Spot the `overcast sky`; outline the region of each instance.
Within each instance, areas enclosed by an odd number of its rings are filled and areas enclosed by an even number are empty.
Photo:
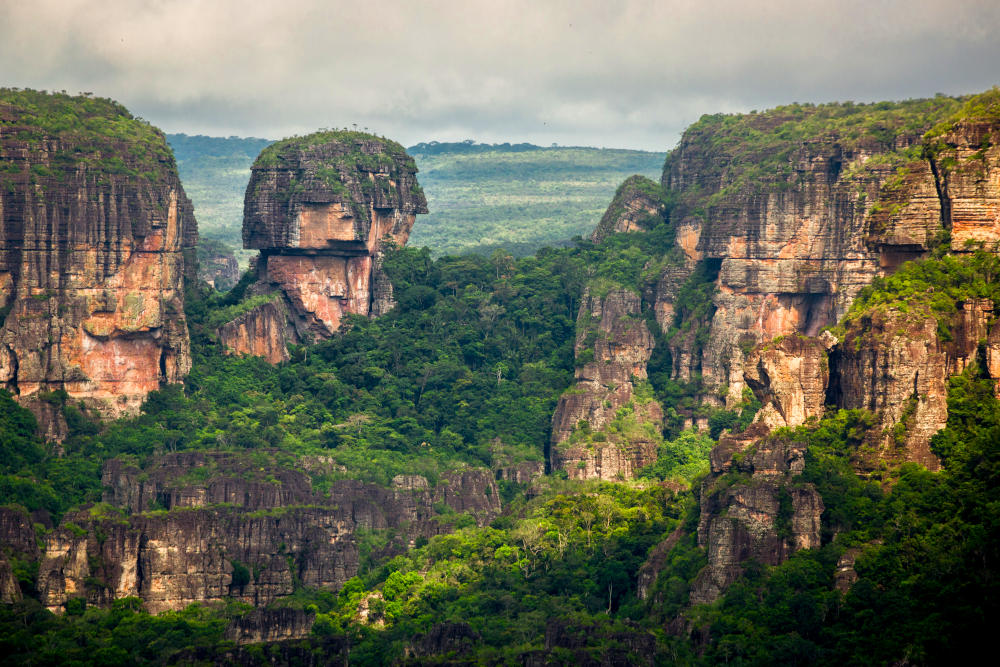
[[[92,93],[115,98],[165,131],[277,138],[325,127],[364,126],[406,144],[432,140],[522,141],[667,150],[675,144],[683,128],[704,113],[761,109],[792,101],[877,100],[978,92],[1000,83],[1000,0],[822,0],[716,2],[709,0],[618,1],[472,0],[457,1],[185,0],[0,0],[0,85]]]

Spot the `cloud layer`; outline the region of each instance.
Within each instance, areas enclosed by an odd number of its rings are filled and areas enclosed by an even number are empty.
[[[683,128],[703,113],[764,108],[791,101],[872,100],[977,92],[1000,82],[1000,4],[994,0],[910,1],[882,0],[717,2],[712,0],[632,1],[427,0],[420,2],[295,0],[240,2],[201,0],[0,0],[0,85],[92,92],[117,99],[166,131],[279,137],[323,127],[363,126],[406,143],[462,139],[618,146],[663,150],[673,146]]]

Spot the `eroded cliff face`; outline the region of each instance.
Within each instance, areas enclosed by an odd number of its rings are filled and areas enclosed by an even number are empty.
[[[497,516],[500,509],[499,493],[489,470],[471,469],[445,474],[433,487],[421,476],[397,476],[390,488],[349,480],[334,481],[315,488],[311,472],[325,477],[338,472],[321,458],[281,461],[281,452],[255,454],[185,452],[161,457],[142,469],[112,459],[104,468],[105,503],[68,515],[59,528],[48,535],[38,585],[43,604],[58,612],[69,597],[85,597],[91,604],[108,605],[116,597],[139,596],[151,612],[182,608],[191,603],[235,598],[259,607],[293,592],[295,584],[335,591],[358,572],[358,531],[396,531],[388,551],[411,547],[414,539],[447,532],[459,513],[468,513],[482,526]],[[444,505],[457,514],[441,515],[437,509]]]
[[[7,91],[0,96],[0,313],[5,314],[0,332],[0,383],[39,416],[40,425],[47,437],[59,439],[66,433],[58,410],[47,409],[42,395],[59,389],[111,418],[136,412],[147,392],[182,379],[190,367],[189,341],[183,306],[183,279],[198,236],[191,205],[179,182],[173,158],[162,134],[111,101]],[[68,120],[56,130],[47,114],[64,113]]]
[[[22,592],[13,566],[15,562],[33,563],[38,561],[40,552],[34,527],[31,518],[22,510],[10,506],[0,508],[0,603],[12,603],[22,600]]]
[[[664,175],[665,188],[715,193],[703,217],[683,204],[672,212],[672,219],[694,243],[700,260],[710,268],[705,274],[715,282],[714,312],[708,322],[709,338],[700,350],[685,340],[677,343],[675,375],[682,380],[698,372],[710,387],[728,386],[727,404],[739,403],[745,383],[743,350],[779,337],[797,334],[814,336],[844,315],[858,291],[880,273],[879,258],[865,245],[866,213],[894,170],[873,157],[918,142],[919,134],[901,134],[890,145],[863,144],[847,149],[835,140],[804,142],[778,168],[788,170],[787,184],[759,193],[749,187],[728,192],[724,174],[716,178],[701,176],[699,165],[712,161],[725,161],[727,157],[707,148],[703,137],[686,135]],[[671,293],[663,292],[656,307],[659,312],[672,313]]]
[[[837,339],[826,332],[822,337],[813,338],[797,335],[782,337],[757,347],[747,356],[744,373],[745,380],[762,405],[754,420],[772,429],[782,427],[793,427],[805,423],[809,418],[821,416],[825,408],[830,372],[827,352]]]
[[[258,280],[251,293],[276,292],[287,304],[287,338],[291,343],[326,338],[337,331],[345,314],[380,315],[393,306],[391,285],[380,268],[384,244],[405,245],[417,214],[427,212],[425,198],[415,178],[415,163],[397,143],[357,132],[326,132],[279,142],[265,149],[254,165],[245,200],[243,237],[245,247],[262,250],[256,266]],[[222,331],[219,338],[234,352],[254,354],[239,337],[231,337],[232,331]]]
[[[641,315],[639,295],[630,290],[613,286],[603,290],[593,284],[584,295],[577,319],[575,350],[577,365],[575,386],[561,396],[554,415],[550,456],[552,470],[565,470],[571,478],[630,479],[639,467],[655,462],[663,415],[661,408],[648,390],[646,367],[654,346],[653,337]]]
[[[743,563],[751,559],[766,565],[778,565],[796,550],[820,547],[821,517],[824,507],[821,497],[811,484],[792,484],[793,480],[805,467],[805,445],[782,437],[761,437],[766,430],[760,425],[739,436],[724,438],[711,454],[711,473],[703,482],[701,494],[701,516],[698,528],[698,544],[707,550],[708,564],[699,575],[691,590],[691,603],[712,603],[743,572]]]
[[[767,434],[777,427],[795,427],[823,414],[826,407],[870,410],[876,421],[854,463],[861,475],[911,460],[936,471],[940,464],[930,448],[931,437],[947,424],[947,378],[962,371],[981,353],[991,377],[1000,378],[1000,337],[991,302],[981,299],[959,303],[955,316],[933,313],[926,294],[907,303],[854,310],[835,336],[821,329],[844,319],[862,287],[933,250],[957,253],[979,248],[997,252],[1000,234],[1000,130],[995,119],[960,118],[957,101],[924,105],[904,123],[884,116],[879,137],[831,122],[822,133],[784,144],[792,121],[782,110],[737,120],[751,130],[774,136],[756,147],[745,132],[732,141],[719,119],[704,119],[690,129],[665,166],[663,185],[677,205],[668,213],[687,261],[668,263],[656,287],[646,294],[663,329],[683,322],[676,306],[687,280],[713,285],[711,316],[688,325],[688,333],[700,328],[707,341],[700,347],[693,332],[669,339],[674,379],[685,381],[700,373],[708,389],[727,387],[730,407],[748,386],[763,405],[749,431],[724,437],[712,453],[712,474],[704,484],[698,538],[710,559],[692,591],[692,602],[713,602],[739,574],[746,559],[777,565],[796,549],[818,546],[822,500],[815,491],[793,481],[803,465],[801,446]],[[644,587],[650,589],[664,559],[665,542],[643,569]],[[850,586],[850,564],[846,562],[838,586]]]
[[[284,301],[276,300],[260,305],[224,324],[217,331],[220,340],[230,352],[264,357],[273,365],[290,359],[287,345],[297,339],[290,339],[287,324],[289,316]]]
[[[958,313],[942,320],[916,305],[912,308],[871,308],[848,321],[844,341],[835,348],[831,357],[832,377],[829,390],[830,402],[840,408],[870,410],[878,420],[867,440],[875,451],[868,459],[857,461],[862,471],[876,468],[879,461],[888,462],[910,461],[919,463],[932,470],[938,470],[941,464],[930,448],[930,440],[947,422],[947,390],[949,377],[960,373],[976,359],[981,342],[987,361],[986,372],[1000,380],[1000,368],[987,360],[1000,356],[1000,328],[995,321],[994,305],[990,300],[978,299],[959,304]]]

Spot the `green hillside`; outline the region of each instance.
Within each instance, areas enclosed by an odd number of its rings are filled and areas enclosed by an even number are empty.
[[[593,230],[621,182],[631,174],[639,173],[658,180],[666,153],[579,147],[539,147],[528,144],[505,144],[485,145],[467,143],[419,144],[408,149],[420,169],[418,178],[426,193],[430,214],[419,218],[412,232],[410,244],[416,247],[428,246],[435,255],[451,253],[488,252],[498,247],[517,255],[531,254],[540,246],[562,243],[577,235],[587,235]]]
[[[430,143],[419,144],[408,149],[420,169],[418,179],[427,197],[430,214],[419,217],[411,235],[410,246],[428,246],[434,255],[488,252],[500,246],[518,256],[530,254],[543,245],[562,244],[577,235],[587,235],[594,229],[618,186],[628,175],[639,173],[658,179],[666,154],[629,150],[574,147],[542,147],[526,144]],[[234,248],[240,248],[243,200],[252,162],[271,140],[252,138],[223,138],[174,134],[167,137],[175,153],[181,178],[194,205],[202,237],[221,241]]]

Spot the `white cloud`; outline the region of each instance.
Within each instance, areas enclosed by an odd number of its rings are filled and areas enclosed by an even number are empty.
[[[390,2],[147,0],[0,0],[0,84],[92,92],[117,99],[168,131],[274,136],[357,123],[407,143],[435,139],[522,140],[663,149],[673,145],[683,127],[703,113],[764,108],[789,101],[874,100],[982,90],[998,82],[1000,4],[993,1],[809,1],[540,2],[525,0]]]

